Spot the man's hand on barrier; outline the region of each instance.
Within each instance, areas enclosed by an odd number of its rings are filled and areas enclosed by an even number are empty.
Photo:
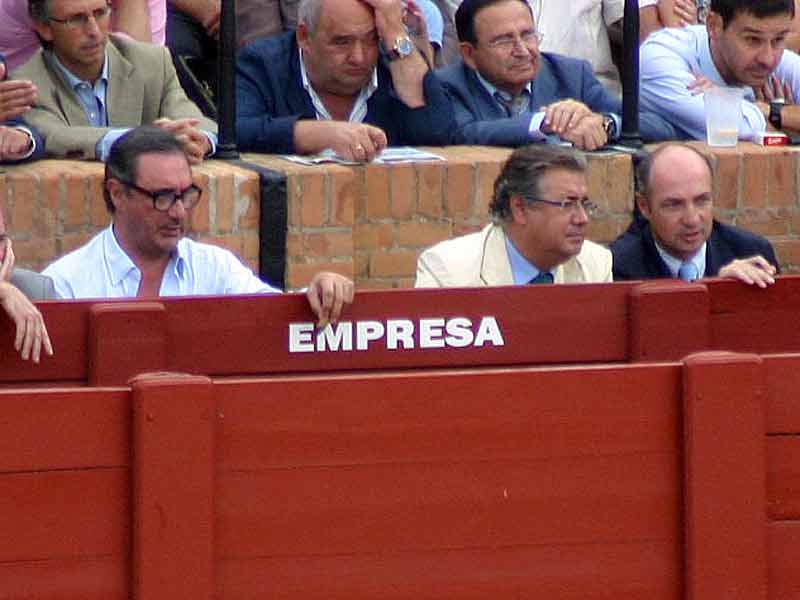
[[[591,115],[592,111],[583,103],[577,100],[571,99],[564,99],[540,108],[545,114],[542,124],[542,130],[546,133],[554,133],[560,135],[574,127],[585,117]]]
[[[34,363],[39,363],[42,349],[49,355],[53,356],[53,350],[43,318],[40,312],[20,290],[7,281],[1,281],[0,286],[0,304],[15,324],[16,328],[14,347],[20,353],[23,360],[32,359]]]
[[[747,258],[735,260],[722,267],[719,272],[720,277],[734,278],[749,285],[757,285],[758,287],[765,288],[775,282],[774,276],[776,273],[776,268],[768,261],[763,257],[759,255]]]
[[[354,283],[348,278],[337,273],[329,272],[319,272],[312,279],[307,289],[306,293],[309,303],[317,318],[317,328],[322,329],[329,323],[336,323],[340,318],[343,308],[353,302],[354,294]]]

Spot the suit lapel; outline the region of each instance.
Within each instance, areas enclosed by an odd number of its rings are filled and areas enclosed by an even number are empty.
[[[484,249],[480,277],[482,282],[488,286],[513,285],[514,281],[505,243],[505,235],[501,226],[491,225],[487,229],[484,239]]]
[[[144,93],[144,83],[136,72],[135,66],[126,59],[116,48],[109,37],[107,47],[109,64],[108,75],[107,103],[108,127],[115,127],[139,124],[143,113]]]
[[[540,67],[538,73],[532,81],[531,108],[531,112],[538,112],[539,108],[550,104],[559,98],[557,97],[558,85],[548,62],[544,59],[544,55],[540,55]]]
[[[65,79],[52,51],[45,51],[42,55],[42,59],[45,64],[47,74],[54,80],[53,92],[54,98],[60,110],[65,117],[69,126],[89,126],[89,122],[84,109],[77,95],[67,80]]]
[[[656,247],[652,232],[649,224],[644,225],[643,238],[644,245],[643,252],[643,260],[646,273],[651,273],[655,276],[669,278],[674,277],[666,264],[661,257]]]
[[[475,90],[475,104],[481,119],[490,120],[498,119],[507,117],[506,111],[498,105],[497,101],[493,98],[476,74],[474,70],[465,64],[462,64],[464,75],[468,81],[468,89]]]
[[[290,47],[290,52],[292,52],[290,77],[286,94],[286,99],[289,109],[290,114],[299,114],[303,117],[308,118],[316,118],[316,112],[310,94],[303,88],[298,46],[295,40]]]

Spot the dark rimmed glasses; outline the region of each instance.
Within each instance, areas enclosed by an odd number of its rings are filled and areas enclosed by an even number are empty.
[[[203,191],[200,188],[193,184],[179,192],[171,189],[167,189],[151,191],[141,187],[131,182],[120,182],[127,187],[135,190],[148,197],[152,200],[154,209],[161,212],[168,212],[174,203],[180,200],[184,208],[188,210],[194,207],[200,200]]]

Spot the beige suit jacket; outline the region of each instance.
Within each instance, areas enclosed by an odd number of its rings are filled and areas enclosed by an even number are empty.
[[[482,231],[442,242],[426,250],[420,255],[417,265],[416,287],[468,287],[514,285],[512,270],[505,244],[505,234],[503,228],[497,225],[488,225]],[[554,283],[595,283],[612,281],[612,258],[609,250],[590,241],[584,241],[581,252],[556,268],[554,274]]]
[[[38,100],[35,106],[25,114],[26,121],[38,129],[45,141],[47,156],[76,159],[96,159],[96,143],[110,130],[116,128],[128,128],[151,123],[161,117],[173,119],[192,117],[200,119],[199,128],[211,132],[217,132],[216,123],[205,118],[195,104],[188,99],[178,81],[172,61],[166,48],[111,34],[107,46],[109,66],[108,70],[107,107],[109,128],[91,127],[77,95],[62,76],[54,61],[52,51],[39,51],[26,63],[11,75],[16,79],[31,79],[38,88]]]

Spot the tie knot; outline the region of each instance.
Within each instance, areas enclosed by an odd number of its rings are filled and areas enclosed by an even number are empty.
[[[678,271],[678,275],[682,280],[687,281],[695,281],[698,277],[698,270],[695,264],[691,262],[683,262],[680,266]]]
[[[529,281],[529,284],[551,284],[555,281],[552,273],[548,272],[540,272],[538,275]]]

